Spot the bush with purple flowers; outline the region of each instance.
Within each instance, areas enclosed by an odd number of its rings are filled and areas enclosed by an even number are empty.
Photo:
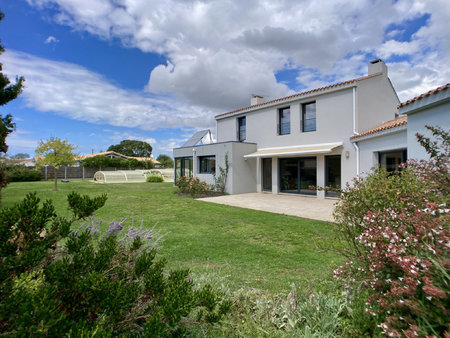
[[[69,198],[69,206],[74,214],[73,219],[90,218],[75,230],[69,231],[73,222],[57,216],[51,201],[40,202],[36,194],[28,194],[24,201],[12,208],[0,210],[0,335],[13,336],[116,336],[120,335],[167,336],[183,335],[188,328],[200,324],[217,322],[230,310],[231,304],[209,286],[195,289],[188,270],[166,271],[164,259],[155,259],[161,236],[154,228],[149,230],[141,223],[139,227],[126,225],[126,219],[111,222],[106,230],[102,231],[102,222],[94,219],[91,214],[105,203],[107,197],[92,198],[72,193]]]

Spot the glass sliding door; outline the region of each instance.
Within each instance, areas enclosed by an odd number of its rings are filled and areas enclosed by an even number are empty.
[[[263,158],[262,161],[262,189],[265,191],[272,191],[272,159],[270,158]]]
[[[299,187],[299,174],[298,159],[295,158],[289,159],[280,159],[280,191],[283,192],[294,193],[298,193]]]
[[[337,188],[341,186],[341,155],[335,155],[333,156],[325,156],[325,167],[326,165],[325,173],[326,177],[325,184],[328,188],[329,187]],[[337,196],[336,192],[330,191],[326,191],[326,196]]]
[[[317,183],[317,164],[316,157],[307,157],[303,158],[286,158],[280,159],[280,192],[307,194],[316,195],[316,189],[310,189],[310,186],[315,186]]]
[[[193,163],[193,158],[191,157],[183,157],[179,158],[175,158],[175,181],[179,178],[186,176],[187,177],[192,177]]]
[[[299,192],[303,194],[307,194],[314,195],[316,194],[316,190],[309,187],[312,186],[316,186],[317,182],[317,162],[315,157],[308,158],[299,158],[300,176],[300,188]]]

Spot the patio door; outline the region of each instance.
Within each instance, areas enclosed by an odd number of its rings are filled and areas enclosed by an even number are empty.
[[[304,157],[302,158],[288,158],[280,159],[280,192],[303,194],[316,195],[316,189],[310,189],[310,186],[316,186],[317,182],[317,162],[316,157]]]
[[[270,158],[263,158],[262,161],[262,190],[265,191],[272,191],[272,159]]]

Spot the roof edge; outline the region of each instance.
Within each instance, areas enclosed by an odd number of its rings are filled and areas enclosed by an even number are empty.
[[[275,99],[265,102],[241,108],[228,112],[216,115],[215,118],[216,119],[220,118],[240,112],[247,112],[255,110],[264,106],[289,100],[298,98],[309,94],[327,91],[332,92],[332,90],[337,89],[343,86],[375,77],[383,75],[382,71],[373,74],[353,79],[333,84],[326,86],[313,89],[306,91],[283,97]]]

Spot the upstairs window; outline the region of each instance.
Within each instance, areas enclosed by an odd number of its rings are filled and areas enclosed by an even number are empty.
[[[278,128],[278,133],[279,135],[283,135],[290,134],[290,108],[289,107],[285,108],[279,109]]]
[[[204,174],[214,174],[215,172],[216,161],[215,156],[200,156],[199,159],[199,173]]]
[[[312,102],[308,103],[302,104],[302,132],[305,132],[316,131],[316,102]]]
[[[242,117],[238,118],[238,141],[245,141],[246,139],[246,117]]]

